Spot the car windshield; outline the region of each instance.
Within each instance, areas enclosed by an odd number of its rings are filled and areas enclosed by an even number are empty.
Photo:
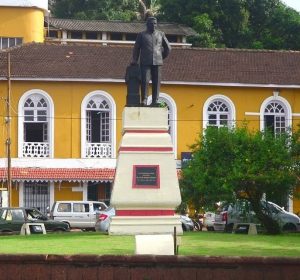
[[[35,209],[27,209],[26,212],[27,216],[29,220],[34,220],[41,219],[45,220],[46,218],[41,212]]]
[[[277,205],[273,203],[269,202],[268,203],[268,208],[269,206],[272,210],[273,209],[274,212],[283,212],[283,209]]]
[[[114,208],[113,206],[110,206],[103,211],[101,212],[108,212]]]
[[[271,214],[273,213],[276,214],[283,211],[280,207],[276,207],[275,204],[265,201],[262,201],[262,207],[265,212]]]

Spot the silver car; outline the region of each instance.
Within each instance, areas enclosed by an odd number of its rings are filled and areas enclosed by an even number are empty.
[[[238,200],[235,204],[231,204],[227,205],[223,212],[215,215],[214,227],[220,227],[227,231],[232,231],[234,224],[241,223],[251,223],[260,224],[249,202],[245,200]],[[300,220],[298,216],[290,212],[286,211],[282,208],[274,203],[269,201],[261,201],[264,211],[268,213],[272,218],[278,222],[280,227],[282,231],[289,232],[300,232]]]
[[[115,216],[115,208],[111,206],[106,209],[102,211],[98,211],[96,214],[96,218],[95,229],[97,231],[103,232],[107,232],[108,231],[111,220],[112,217]]]
[[[194,229],[194,224],[192,219],[184,215],[180,215],[180,223],[181,221],[183,231],[193,231]]]

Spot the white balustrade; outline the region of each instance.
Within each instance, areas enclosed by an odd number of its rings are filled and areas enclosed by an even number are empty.
[[[87,143],[86,146],[86,157],[89,158],[111,158],[112,154],[112,145],[109,143]]]
[[[50,153],[49,148],[49,143],[43,142],[24,142],[23,145],[23,157],[49,158]],[[111,158],[112,154],[112,145],[109,143],[87,143],[86,146],[86,158]]]
[[[48,158],[50,154],[49,147],[49,143],[45,142],[24,142],[23,145],[23,157],[31,157],[44,158]]]

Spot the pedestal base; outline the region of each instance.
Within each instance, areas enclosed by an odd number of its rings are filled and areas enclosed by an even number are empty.
[[[132,107],[125,107],[123,114],[123,136],[120,144],[115,179],[111,199],[111,205],[115,207],[116,211],[116,216],[112,218],[108,234],[116,235],[159,234],[173,234],[175,226],[177,234],[182,234],[182,228],[179,215],[175,215],[175,209],[181,203],[181,199],[173,147],[171,136],[168,132],[168,108]]]
[[[157,255],[173,255],[177,252],[175,252],[174,243],[174,236],[170,234],[158,234],[156,235],[136,235],[135,238],[135,254],[140,255],[148,254]]]
[[[126,235],[147,234],[174,234],[174,227],[176,227],[176,235],[182,235],[183,233],[179,215],[175,215],[173,216],[151,216],[147,217],[129,216],[116,216],[112,217],[112,221],[110,225],[109,232],[110,235]]]

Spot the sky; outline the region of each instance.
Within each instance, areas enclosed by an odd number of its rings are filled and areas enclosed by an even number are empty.
[[[287,5],[291,7],[299,12],[300,12],[300,0],[280,0],[283,2]]]

